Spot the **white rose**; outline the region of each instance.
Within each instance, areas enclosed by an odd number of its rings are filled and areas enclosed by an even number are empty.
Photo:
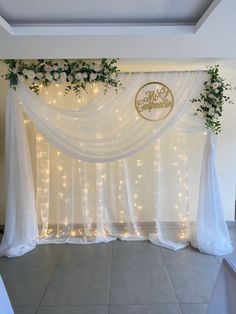
[[[60,75],[60,80],[59,78],[60,83],[65,83],[67,78],[67,76],[66,72],[62,72]]]
[[[21,74],[19,77],[20,82],[23,82],[25,79]]]
[[[36,76],[40,81],[43,77],[43,73],[40,72],[36,74]]]
[[[74,75],[76,80],[81,80],[83,77],[84,76],[80,73],[77,73]]]
[[[215,93],[219,93],[219,90],[217,89],[215,89]]]
[[[67,73],[66,72],[62,72],[60,75],[61,78],[65,78],[66,80],[67,76]]]
[[[84,76],[82,77],[86,79],[88,76],[89,75],[85,72],[82,74]]]
[[[26,76],[28,71],[27,69],[23,69],[22,73]]]
[[[53,68],[54,71],[57,71],[58,70],[58,66],[56,65],[54,65]]]
[[[30,70],[28,70],[26,76],[31,80],[33,80],[34,79],[36,75],[34,71]]]
[[[208,113],[212,116],[214,116],[215,112],[215,109],[214,108],[210,108]]]
[[[95,80],[97,78],[97,74],[95,73],[90,73],[90,78],[91,80]]]
[[[113,80],[116,78],[116,73],[112,72],[109,76],[110,79]]]
[[[69,74],[68,77],[69,82],[72,82],[74,79],[72,74]]]
[[[211,85],[213,89],[217,89],[219,85],[218,82],[215,82]]]
[[[95,64],[93,66],[93,70],[97,72],[101,71],[102,68],[101,65]]]
[[[214,95],[213,94],[209,94],[209,96],[208,97],[212,99],[214,98]]]
[[[52,81],[52,79],[53,79],[51,74],[50,73],[47,73],[46,72],[45,77],[48,81]]]
[[[105,74],[108,74],[109,73],[109,69],[105,68],[104,71]]]
[[[46,72],[51,72],[52,71],[52,67],[48,65],[46,65],[45,64],[44,69]]]
[[[15,74],[17,74],[18,70],[17,72],[17,68],[15,68],[11,71]]]
[[[57,80],[58,80],[59,76],[60,76],[58,72],[55,72],[54,75],[54,79]]]

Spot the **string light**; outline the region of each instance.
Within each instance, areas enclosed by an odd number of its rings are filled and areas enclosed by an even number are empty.
[[[119,161],[119,173],[117,198],[119,203],[118,214],[119,221],[121,224],[130,219],[131,223],[131,229],[124,233],[125,237],[131,236],[133,232],[140,237],[140,233],[136,224],[140,216],[139,215],[143,209],[143,205],[140,198],[141,192],[140,182],[144,182],[142,171],[142,167],[137,175],[127,179],[125,172],[124,161]],[[91,211],[89,207],[89,195],[87,169],[86,163],[78,161],[76,166],[77,172],[80,182],[82,205],[81,203],[82,218],[85,222],[86,236],[95,235],[100,236],[105,234],[103,223],[105,212],[104,198],[105,192],[105,185],[107,178],[103,165],[97,164],[97,180],[96,184],[97,202],[97,226],[98,230],[92,233],[91,229],[93,225],[91,216]],[[183,164],[186,166],[188,159],[186,155],[181,153],[177,157],[177,161],[171,164],[176,167],[178,186],[181,192],[177,191],[176,197],[178,198],[175,207],[176,209],[183,208],[178,205],[189,201],[188,190],[188,173],[183,171]],[[61,205],[72,202],[68,197],[67,199],[71,178],[67,175],[68,171],[66,163],[62,158],[63,154],[57,151],[58,160],[59,164],[52,166],[59,171],[60,183],[59,185],[61,190],[57,193],[60,199]],[[41,178],[41,182],[37,190],[40,193],[49,193],[49,178],[50,172],[47,148],[41,145],[39,149],[43,149],[37,153],[37,158],[44,167],[40,174]],[[160,154],[160,141],[157,147],[158,153],[154,162],[155,170],[155,175],[159,176],[161,171]],[[70,230],[68,235],[75,236],[82,236],[82,230]],[[45,199],[41,201],[41,208],[48,210],[49,202]],[[187,218],[181,213],[180,217],[183,227],[186,226]],[[136,166],[139,167],[143,166],[143,161],[141,158],[136,160]],[[123,117],[119,114],[119,110],[115,108],[115,113],[120,115],[115,118],[122,122]],[[56,238],[68,233],[58,229]],[[172,149],[177,152],[181,151],[181,146],[176,144]],[[128,193],[128,186],[130,179],[133,184],[131,193]],[[69,227],[69,216],[63,222],[65,227]],[[179,234],[183,239],[188,234],[184,231]],[[44,141],[40,134],[37,142]],[[138,213],[133,215],[132,205]],[[44,235],[47,236],[49,232],[44,230]],[[81,103],[81,99],[79,97],[76,102]],[[131,194],[131,200],[128,200],[128,194]],[[56,95],[62,96],[60,90]],[[64,213],[70,206],[66,205]],[[56,103],[56,99],[52,99],[52,103]],[[128,209],[131,203],[131,207],[130,214]],[[158,194],[159,186],[155,193]],[[120,136],[119,131],[115,135]]]
[[[48,142],[45,140],[41,134],[37,133],[36,138],[36,150],[37,172],[37,208],[40,214],[42,222],[41,237],[48,237],[48,226],[49,204],[49,176],[50,172],[48,160],[49,148]]]
[[[99,90],[96,84],[94,84],[93,91],[94,94],[96,94],[100,91]]]

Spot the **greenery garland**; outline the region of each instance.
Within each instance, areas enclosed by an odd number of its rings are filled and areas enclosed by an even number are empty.
[[[38,94],[41,85],[45,87],[54,84],[66,84],[65,93],[66,94],[73,90],[78,96],[82,90],[86,90],[86,84],[93,84],[97,82],[103,82],[105,93],[109,87],[114,87],[117,91],[118,87],[122,85],[118,77],[119,71],[116,65],[118,59],[102,59],[98,62],[86,61],[84,60],[70,61],[66,59],[60,60],[50,60],[40,59],[33,62],[27,62],[20,60],[14,60],[10,59],[4,61],[8,66],[8,73],[1,76],[10,81],[10,87],[15,89],[19,80],[25,80],[29,82],[31,90]],[[205,120],[206,128],[213,131],[217,134],[221,131],[221,123],[219,119],[222,115],[224,102],[232,103],[229,96],[225,96],[225,91],[231,89],[231,84],[225,83],[224,79],[219,76],[219,65],[214,66],[210,66],[208,72],[209,76],[209,80],[204,82],[204,88],[199,97],[191,100],[194,103],[200,103],[194,115],[201,115]]]
[[[205,125],[207,129],[211,130],[217,134],[221,132],[221,123],[219,118],[222,116],[223,110],[223,105],[225,102],[232,103],[229,96],[225,96],[225,91],[231,89],[231,84],[225,83],[225,80],[220,76],[219,71],[219,65],[210,66],[208,72],[209,76],[209,80],[204,82],[204,87],[203,91],[200,95],[199,98],[190,100],[194,103],[199,103],[199,106],[194,114],[195,115],[201,115],[205,120]]]
[[[90,62],[82,60],[74,61],[70,61],[66,59],[60,60],[48,60],[40,59],[34,62],[25,62],[21,60],[3,60],[8,66],[8,73],[2,76],[10,82],[10,86],[15,89],[18,83],[19,79],[29,81],[31,90],[38,94],[40,86],[46,87],[52,84],[67,84],[65,88],[65,93],[68,93],[73,90],[78,96],[82,90],[86,90],[86,84],[93,84],[97,82],[102,82],[104,85],[104,92],[106,92],[109,86],[113,87],[117,90],[121,83],[118,78],[119,71],[116,65],[118,59],[110,59],[112,60],[103,59],[98,62]]]

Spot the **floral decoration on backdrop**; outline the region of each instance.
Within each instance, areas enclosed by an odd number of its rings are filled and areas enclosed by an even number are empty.
[[[211,66],[208,68],[209,80],[204,82],[204,88],[202,92],[199,97],[200,98],[190,100],[194,103],[200,103],[194,115],[202,115],[205,121],[205,125],[208,130],[211,130],[217,134],[221,132],[221,125],[220,118],[223,112],[223,104],[229,102],[227,103],[232,103],[232,102],[229,96],[225,95],[225,91],[230,90],[231,88],[231,84],[226,83],[224,79],[220,76],[219,71],[219,65]]]
[[[104,85],[104,92],[106,92],[109,87],[113,87],[117,90],[121,83],[118,78],[119,71],[116,65],[118,59],[102,59],[96,62],[82,60],[70,61],[66,59],[60,60],[48,60],[40,59],[33,62],[27,62],[20,60],[14,60],[11,59],[3,61],[8,65],[8,73],[2,76],[10,82],[10,86],[15,89],[19,80],[25,80],[29,82],[31,90],[38,94],[40,86],[46,87],[52,84],[67,84],[65,88],[65,93],[68,93],[73,90],[78,96],[82,90],[86,90],[86,84],[94,84],[101,81]]]

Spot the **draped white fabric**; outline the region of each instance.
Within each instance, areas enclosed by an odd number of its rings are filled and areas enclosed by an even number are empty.
[[[31,250],[35,247],[38,236],[37,222],[35,212],[36,212],[34,190],[31,166],[31,162],[29,152],[26,131],[24,125],[23,112],[15,93],[14,94],[11,90],[6,108],[6,144],[5,148],[6,152],[6,168],[7,200],[7,204],[6,219],[4,235],[1,245],[1,252],[7,252],[7,256],[19,256]]]
[[[92,243],[112,241],[116,236],[126,240],[141,240],[149,237],[153,243],[177,250],[188,245],[190,234],[189,211],[189,197],[188,170],[192,162],[188,160],[187,143],[184,133],[201,132],[205,129],[202,120],[193,116],[193,107],[189,100],[199,94],[207,74],[202,72],[177,73],[164,73],[120,75],[125,89],[116,94],[112,91],[105,95],[98,93],[90,100],[90,93],[77,100],[74,96],[61,97],[63,103],[72,101],[69,106],[55,107],[48,103],[54,103],[56,86],[50,95],[46,96],[47,101],[32,93],[27,87],[20,83],[16,91],[10,91],[7,105],[6,146],[8,193],[6,228],[0,249],[0,253],[9,257],[18,256],[27,252],[38,243]],[[193,241],[202,252],[210,254],[225,254],[232,250],[220,200],[214,163],[215,150],[209,144],[213,134],[209,134],[204,153],[199,202],[197,230],[197,241]],[[171,89],[175,100],[174,108],[169,116],[158,122],[146,121],[139,116],[134,106],[134,98],[137,91],[143,84],[154,81],[164,83]],[[33,129],[31,124],[27,124],[33,168],[36,194],[36,205],[35,202],[31,162],[23,116],[23,109],[38,131]],[[205,223],[211,221],[212,229],[206,228]],[[38,237],[37,220],[41,231]],[[36,210],[37,206],[38,219],[36,219]]]
[[[216,144],[216,134],[210,133],[207,138],[204,149],[201,176],[198,207],[198,214],[196,235],[193,234],[193,239],[192,244],[204,253],[208,253],[210,248],[214,255],[224,255],[232,252],[232,247],[229,241],[229,235],[227,227],[224,220],[224,217],[222,208],[220,193],[218,184],[218,180],[215,168]],[[194,235],[195,237],[196,243],[194,243]],[[207,207],[209,203],[211,206]],[[211,183],[214,182],[214,185]]]
[[[193,94],[200,91],[199,82],[203,75],[201,72],[190,73],[192,72],[180,73],[163,73],[158,75],[152,74],[137,74],[134,80],[132,76],[125,79],[123,84],[126,88],[117,95],[110,96],[110,93],[105,99],[102,95],[102,100],[96,99],[87,106],[84,106],[84,110],[75,111],[70,111],[56,108],[49,105],[36,95],[31,92],[21,83],[17,88],[17,94],[23,105],[24,109],[27,113],[29,117],[38,129],[50,142],[60,150],[74,158],[90,162],[108,162],[125,158],[141,150],[152,143],[179,120],[186,111],[190,107],[189,100]],[[139,116],[133,104],[136,92],[144,83],[153,81],[159,81],[165,84],[171,89],[174,96],[175,105],[170,115],[157,123],[153,122],[148,122]]]

